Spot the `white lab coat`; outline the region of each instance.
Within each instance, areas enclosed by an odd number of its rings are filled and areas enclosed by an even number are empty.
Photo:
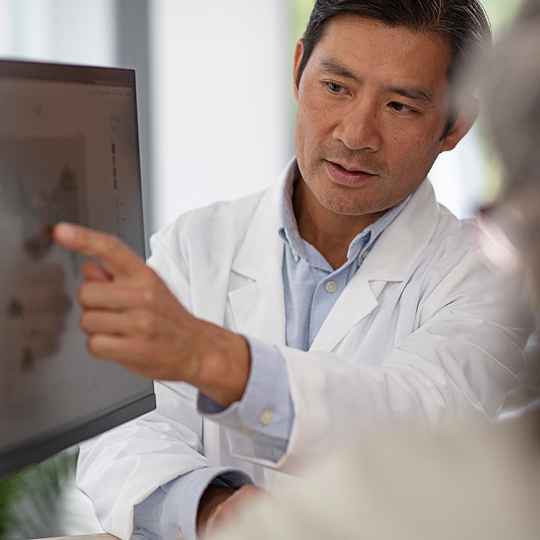
[[[287,173],[269,190],[231,203],[220,203],[188,213],[153,237],[150,263],[184,305],[197,316],[280,347],[286,362],[295,416],[287,451],[277,464],[260,459],[249,444],[250,436],[228,431],[196,413],[196,390],[183,383],[156,383],[157,410],[113,430],[82,446],[78,477],[79,487],[92,498],[103,529],[123,539],[131,537],[133,508],[159,486],[183,473],[208,465],[238,466],[252,475],[257,482],[272,490],[297,466],[332,447],[344,434],[365,429],[382,421],[410,421],[432,426],[448,415],[476,415],[496,420],[508,390],[517,384],[516,374],[523,366],[523,349],[531,322],[519,298],[519,285],[504,283],[482,264],[470,242],[470,224],[462,225],[448,210],[437,204],[431,184],[426,180],[391,224],[384,231],[332,309],[308,352],[285,347],[285,321],[282,267],[284,244],[277,234],[280,187]]]

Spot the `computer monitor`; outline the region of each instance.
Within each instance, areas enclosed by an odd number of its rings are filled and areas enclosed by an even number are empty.
[[[134,71],[130,70],[2,60],[0,64],[0,478],[149,411],[156,406],[152,382],[132,374],[113,362],[100,361],[92,357],[85,348],[86,337],[78,327],[79,308],[76,299],[84,258],[54,243],[51,234],[53,225],[59,221],[71,221],[117,235],[143,258],[144,242]]]

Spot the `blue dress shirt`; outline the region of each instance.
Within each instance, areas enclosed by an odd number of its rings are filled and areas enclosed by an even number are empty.
[[[292,205],[293,188],[300,175],[297,167],[292,167],[284,187],[281,199],[278,233],[284,242],[283,274],[287,345],[307,352],[319,330],[338,298],[367,256],[379,236],[402,210],[410,198],[388,211],[377,221],[354,238],[348,248],[347,261],[335,271],[315,248],[300,237]],[[286,450],[294,418],[294,407],[291,399],[285,361],[278,348],[246,336],[250,346],[252,368],[243,398],[225,410],[204,394],[199,393],[198,408],[201,413],[223,426],[236,431],[249,431],[249,443],[257,451],[257,457],[277,462]],[[252,481],[246,474],[238,470],[220,467],[205,467],[180,476],[154,491],[147,499],[135,507],[134,522],[139,528],[138,532],[150,540],[177,539],[179,529],[186,540],[196,540],[196,519],[199,499],[210,483],[238,488]],[[263,411],[271,411],[273,420],[266,424],[259,421]]]

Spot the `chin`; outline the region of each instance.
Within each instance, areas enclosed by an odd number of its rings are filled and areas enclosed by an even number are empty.
[[[360,202],[355,203],[348,200],[344,200],[341,198],[326,198],[323,200],[319,199],[319,201],[327,210],[339,215],[358,216],[367,214],[372,212],[369,208],[365,208],[365,205]],[[377,213],[377,210],[373,211]]]

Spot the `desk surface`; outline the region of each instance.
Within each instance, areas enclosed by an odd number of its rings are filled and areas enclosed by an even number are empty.
[[[53,538],[43,539],[41,540],[118,540],[118,538],[110,534],[106,533],[98,533],[100,534],[82,535],[73,536],[65,537],[57,537]]]

